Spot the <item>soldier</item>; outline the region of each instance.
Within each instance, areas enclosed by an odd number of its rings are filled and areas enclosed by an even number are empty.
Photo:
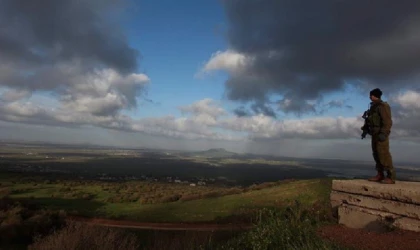
[[[378,87],[370,92],[371,105],[370,106],[368,120],[372,137],[371,139],[371,143],[373,155],[376,165],[377,175],[367,180],[372,181],[381,182],[387,184],[394,184],[396,176],[393,164],[393,162],[389,147],[389,136],[391,132],[392,123],[391,110],[389,104],[381,100],[382,92]],[[387,177],[384,176],[384,169],[387,173]]]

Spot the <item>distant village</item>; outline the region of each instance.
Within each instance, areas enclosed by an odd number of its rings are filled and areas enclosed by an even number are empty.
[[[178,177],[174,176],[155,177],[143,175],[139,176],[133,176],[135,175],[127,176],[114,175],[107,173],[101,173],[92,176],[91,174],[79,174],[78,177],[80,179],[84,179],[106,181],[114,182],[129,181],[135,181],[162,182],[169,183],[182,184],[192,186],[205,186],[209,184],[222,184],[230,181],[223,177],[215,178],[194,178],[182,179]],[[44,173],[57,174],[75,174],[67,170],[52,168],[47,166],[33,165],[28,164],[24,163],[13,164],[9,164],[3,165],[2,169],[9,172],[22,173]]]
[[[187,184],[191,186],[204,186],[208,184],[208,183],[212,183],[212,184],[216,182],[216,179],[212,178],[192,178],[188,180],[181,180],[180,178],[176,177],[169,176],[163,177],[158,178],[149,176],[141,175],[140,177],[130,176],[111,176],[105,173],[98,175],[97,179],[99,180],[106,181],[124,181],[137,180],[153,182],[165,182],[170,183]]]
[[[90,173],[84,172],[86,173],[79,173],[76,178],[83,179],[117,182],[128,181],[135,181],[160,182],[189,185],[190,186],[204,186],[212,184],[231,184],[235,182],[224,177],[212,178],[195,177],[191,178],[182,178],[175,176],[150,176],[142,175],[136,176],[132,175],[128,176],[106,173],[101,173],[93,175]],[[53,174],[74,175],[75,171],[70,171],[66,169],[53,168],[46,165],[39,165],[19,162],[13,163],[9,162],[7,163],[3,163],[0,169],[4,171],[19,173],[32,173]],[[67,158],[61,156],[44,154],[40,154],[36,152],[27,151],[22,153],[25,156],[33,156],[44,159],[56,161],[66,160]],[[139,156],[138,154],[130,151],[120,150],[114,150],[116,151],[107,152],[107,155],[120,156]],[[172,155],[165,151],[164,155]],[[0,159],[5,156],[0,155]]]

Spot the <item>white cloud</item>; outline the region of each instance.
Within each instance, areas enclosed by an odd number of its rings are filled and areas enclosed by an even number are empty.
[[[395,102],[401,106],[402,108],[412,110],[420,110],[420,93],[412,90],[410,90],[403,93],[400,93],[392,98],[394,102]]]
[[[392,113],[394,124],[394,133],[398,136],[407,140],[416,141],[420,141],[420,92],[410,90],[391,96],[390,104],[394,106]]]
[[[136,107],[136,97],[139,91],[143,90],[145,86],[150,80],[145,74],[132,74],[125,76],[120,75],[119,73],[112,69],[97,70],[92,73],[84,74],[75,76],[72,80],[72,84],[66,90],[61,99],[65,108],[81,112],[88,112],[97,115],[115,114],[122,109],[124,109]]]
[[[121,110],[125,105],[124,101],[122,97],[116,93],[107,93],[105,96],[99,97],[84,96],[82,95],[77,97],[73,99],[69,96],[65,102],[64,107],[71,110],[72,109],[81,112],[86,112],[91,113],[96,115],[109,114],[113,114],[119,110]]]
[[[358,139],[361,133],[360,128],[364,121],[359,117],[322,117],[279,120],[263,114],[240,117],[229,115],[219,102],[208,98],[178,108],[185,114],[190,114],[183,117],[167,116],[136,119],[122,114],[118,111],[127,107],[124,94],[115,89],[115,85],[143,84],[149,78],[143,77],[135,77],[138,81],[129,80],[113,73],[106,72],[97,76],[84,81],[85,85],[74,84],[74,88],[69,88],[68,93],[72,93],[75,98],[67,100],[63,97],[59,106],[52,108],[28,101],[20,100],[4,103],[0,109],[0,120],[31,124],[39,124],[72,127],[79,127],[87,125],[122,131],[135,132],[177,138],[194,140],[199,139],[227,141],[261,141],[296,139],[308,140],[325,139]],[[392,132],[393,138],[420,138],[420,115],[417,99],[420,96],[418,92],[410,91],[393,97],[394,126]],[[409,113],[413,117],[406,117]]]
[[[8,89],[0,95],[0,100],[7,103],[10,102],[12,102],[27,98],[28,98],[31,96],[31,92],[29,90],[23,89]]]
[[[202,68],[197,74],[197,76],[201,76],[214,71],[221,70],[225,70],[231,73],[238,73],[246,67],[246,65],[252,61],[252,58],[249,57],[231,50],[224,51],[218,51],[212,54],[210,59],[206,62]]]
[[[217,103],[213,100],[209,98],[205,98],[187,106],[183,106],[179,107],[180,111],[185,114],[187,113],[191,113],[196,116],[201,115],[205,115],[209,116],[213,118],[216,118],[222,115],[226,114],[226,111]]]
[[[46,113],[44,109],[30,102],[22,103],[14,102],[6,104],[2,107],[5,112],[16,116],[28,117],[32,116],[39,115],[42,113]]]
[[[250,137],[254,139],[281,139],[292,138],[315,139],[324,139],[351,138],[357,136],[360,131],[362,121],[357,118],[344,118],[340,117],[336,118],[328,117],[294,120],[286,120],[280,121],[276,120],[271,117],[262,115],[256,115],[258,116],[244,117],[238,117],[225,120],[220,123],[223,128],[244,132],[248,132]]]

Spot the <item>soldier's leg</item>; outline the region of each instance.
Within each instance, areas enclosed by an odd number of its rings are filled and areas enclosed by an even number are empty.
[[[377,135],[372,135],[371,144],[373,157],[376,165],[375,166],[376,170],[379,171],[384,171],[384,169],[382,165],[379,157],[378,146],[378,140]]]
[[[373,158],[374,158],[376,165],[375,167],[377,171],[377,175],[374,177],[368,179],[369,181],[373,181],[378,182],[383,180],[384,178],[384,169],[380,161],[378,149],[378,139],[376,135],[372,135],[372,139],[371,142]]]
[[[395,181],[396,177],[395,169],[394,169],[392,156],[390,152],[389,142],[389,138],[387,137],[385,141],[381,142],[382,141],[378,141],[377,146],[378,158],[379,156],[380,163],[384,168],[387,172],[387,177],[394,181]]]

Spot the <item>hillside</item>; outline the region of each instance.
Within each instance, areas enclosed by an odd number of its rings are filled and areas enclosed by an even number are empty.
[[[245,190],[221,189],[213,189],[202,187],[202,195],[196,195],[197,199],[191,200],[165,201],[149,204],[142,204],[143,198],[136,200],[110,200],[112,186],[85,182],[74,182],[67,184],[47,184],[40,181],[33,184],[25,183],[17,183],[10,186],[11,198],[24,199],[44,206],[51,209],[63,209],[72,214],[99,217],[127,219],[146,222],[208,222],[228,219],[233,216],[249,215],[255,208],[269,206],[281,206],[293,200],[299,200],[306,204],[311,204],[318,200],[323,200],[328,197],[330,180],[316,180],[287,181],[257,185],[252,186]],[[126,190],[134,189],[139,190],[139,184],[135,182],[120,184],[118,192],[120,197],[127,196]],[[155,189],[165,187],[166,193],[171,196],[167,186],[156,185],[147,187]],[[188,186],[178,186],[185,190],[197,188]],[[227,191],[235,191],[234,194],[228,194]],[[78,196],[68,196],[73,193]],[[3,186],[8,185],[3,182]],[[223,195],[217,197],[214,195]],[[225,192],[224,196],[221,192]]]

